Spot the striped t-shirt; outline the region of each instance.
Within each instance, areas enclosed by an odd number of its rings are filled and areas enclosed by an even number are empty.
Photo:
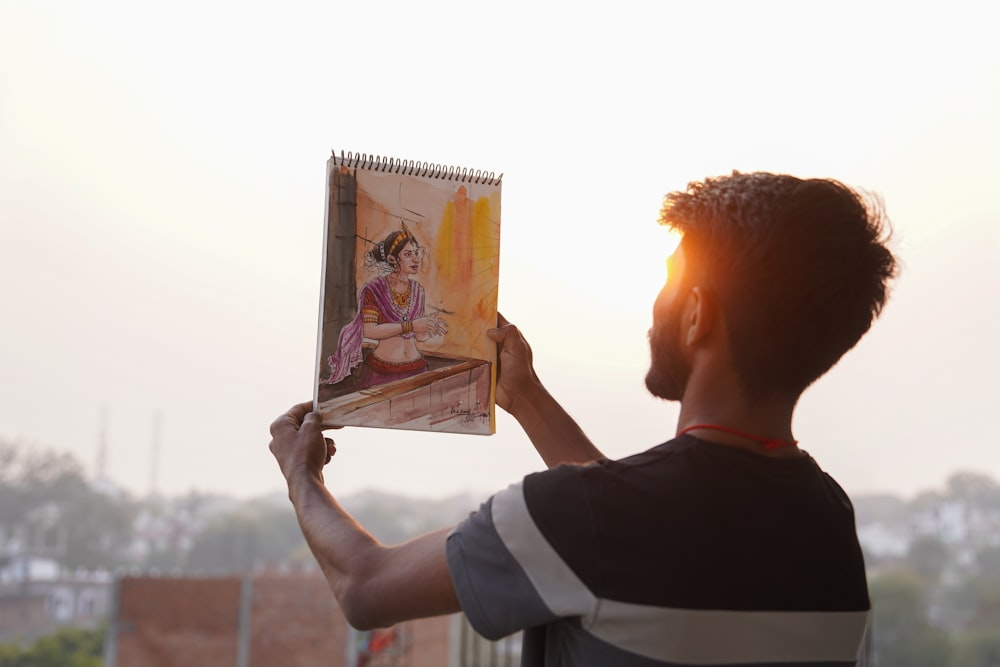
[[[685,435],[633,457],[585,466],[561,466],[532,475],[496,494],[449,535],[447,550],[450,571],[460,603],[473,627],[487,638],[498,638],[524,629],[522,666],[653,666],[672,665],[780,667],[842,667],[859,664],[870,610],[862,555],[856,536],[852,507],[844,491],[809,458],[770,458]]]

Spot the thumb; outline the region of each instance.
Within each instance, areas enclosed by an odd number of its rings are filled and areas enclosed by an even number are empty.
[[[310,412],[303,418],[300,430],[314,431],[318,432],[322,430],[322,416],[317,412]]]
[[[489,329],[486,331],[487,337],[496,342],[501,342],[505,340],[509,334],[509,330],[516,328],[502,315],[504,314],[497,312],[497,326]]]
[[[509,334],[509,329],[506,327],[498,328],[487,329],[486,333],[487,337],[491,340],[498,343],[503,343]]]

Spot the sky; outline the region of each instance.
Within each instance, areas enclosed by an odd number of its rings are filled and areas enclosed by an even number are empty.
[[[103,441],[106,475],[132,494],[214,492],[250,497],[284,488],[268,449],[268,424],[289,406],[312,397],[322,247],[325,165],[330,150],[360,152],[503,173],[499,309],[527,335],[541,379],[609,457],[626,456],[668,439],[676,428],[677,406],[651,398],[642,384],[649,358],[646,334],[672,240],[656,222],[663,195],[709,175],[760,170],[836,179],[881,195],[894,228],[892,246],[904,266],[883,316],[855,349],[803,396],[793,425],[801,445],[852,494],[886,492],[907,495],[942,486],[954,471],[974,470],[1000,479],[1000,449],[993,417],[1000,398],[999,202],[996,196],[1000,142],[1000,52],[985,3],[792,3],[284,2],[0,1],[0,438],[33,449],[71,452],[96,476]],[[325,478],[335,494],[371,489],[431,497],[467,492],[486,495],[543,466],[514,420],[499,411],[495,436],[471,436],[350,428],[334,432],[339,451]]]

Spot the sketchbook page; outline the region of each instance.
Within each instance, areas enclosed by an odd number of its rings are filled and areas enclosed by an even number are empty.
[[[501,182],[491,174],[410,162],[341,154],[328,160],[325,237],[314,402],[325,426],[360,426],[489,435],[495,433],[496,344],[485,335],[497,322]]]

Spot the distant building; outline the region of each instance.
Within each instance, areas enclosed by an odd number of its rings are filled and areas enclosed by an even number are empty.
[[[872,522],[857,526],[857,532],[859,541],[868,555],[884,558],[901,558],[907,553],[913,538],[905,525],[894,524],[882,522]]]
[[[4,556],[0,561],[0,642],[30,644],[36,639],[64,627],[94,628],[104,621],[109,611],[112,577],[109,573],[84,571],[74,572],[63,570],[56,561],[49,558],[19,554]]]

